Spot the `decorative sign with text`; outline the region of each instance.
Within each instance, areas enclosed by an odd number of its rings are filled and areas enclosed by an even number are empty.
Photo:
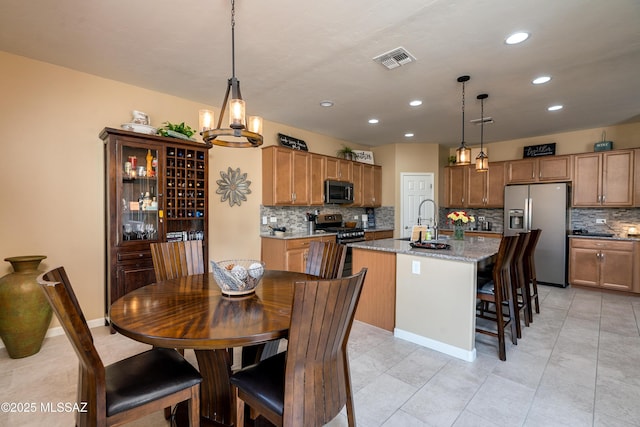
[[[305,141],[298,139],[279,133],[278,134],[278,138],[281,145],[287,147],[298,150],[309,151]]]
[[[356,161],[369,164],[374,164],[374,160],[373,153],[370,151],[353,150],[354,158]]]
[[[542,156],[555,155],[556,151],[556,143],[549,143],[547,144],[543,144],[532,146],[528,146],[524,147],[523,158],[537,157]]]

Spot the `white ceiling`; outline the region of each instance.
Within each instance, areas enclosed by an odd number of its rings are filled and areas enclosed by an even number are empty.
[[[407,141],[402,135],[409,130],[415,134],[413,141],[457,145],[461,138],[461,86],[455,79],[468,73],[466,119],[480,118],[478,94],[486,92],[485,115],[493,117],[496,123],[485,126],[485,142],[513,139],[640,121],[640,0],[331,0],[311,1],[289,0],[236,0],[236,71],[249,114],[258,114],[269,120],[370,146]],[[231,71],[230,0],[69,0],[45,1],[1,0],[0,5],[0,50],[220,107]],[[401,45],[417,58],[417,62],[389,71],[371,59]],[[532,32],[530,39],[518,46],[505,46],[503,38],[517,30]],[[471,145],[479,143],[479,127],[467,123],[465,140]],[[533,86],[530,80],[542,74],[550,74],[554,80],[542,86]],[[565,109],[550,114],[545,108],[559,102]],[[424,100],[422,107],[409,108],[408,101],[417,98]],[[327,99],[336,103],[332,108],[320,108],[319,101]],[[381,120],[375,127],[366,122],[371,116]]]

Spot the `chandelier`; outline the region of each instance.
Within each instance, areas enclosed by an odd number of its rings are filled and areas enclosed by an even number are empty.
[[[461,76],[456,80],[462,83],[462,138],[461,143],[459,147],[456,151],[456,165],[466,165],[470,164],[471,154],[471,150],[466,145],[464,139],[465,117],[465,82],[470,81],[470,76],[466,75],[465,76]]]
[[[262,118],[258,116],[249,116],[248,126],[245,120],[245,104],[240,91],[240,83],[235,74],[235,1],[231,0],[231,28],[232,76],[229,80],[216,128],[212,129],[213,117],[213,112],[206,110],[200,110],[200,130],[205,142],[220,146],[238,148],[257,147],[263,144],[262,127]],[[222,120],[228,103],[229,105],[229,128],[222,128]],[[231,101],[228,100],[231,92]]]

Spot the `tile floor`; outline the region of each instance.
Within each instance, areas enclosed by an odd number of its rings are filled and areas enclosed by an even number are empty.
[[[394,427],[443,426],[640,426],[640,297],[629,297],[578,289],[562,289],[542,286],[540,290],[542,301],[541,314],[535,316],[532,326],[523,330],[523,337],[515,347],[508,342],[506,363],[498,360],[495,340],[481,335],[477,337],[478,358],[474,363],[465,362],[393,337],[390,333],[358,322],[354,324],[350,342],[350,354],[357,422],[360,427],[377,426]],[[73,426],[73,414],[44,412],[39,409],[41,402],[74,402],[77,377],[77,360],[65,336],[47,338],[39,354],[23,359],[11,360],[4,349],[0,350],[0,388],[3,402],[37,402],[38,412],[29,414],[0,413],[0,426]],[[119,335],[110,335],[107,328],[93,328],[97,347],[106,364],[148,347]],[[135,426],[168,426],[159,412],[131,424]],[[346,417],[342,413],[328,425],[333,427],[346,426]],[[193,352],[187,351],[187,357],[194,362]]]

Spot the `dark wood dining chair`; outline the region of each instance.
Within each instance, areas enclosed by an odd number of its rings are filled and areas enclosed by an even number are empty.
[[[526,282],[524,265],[524,261],[526,250],[530,236],[530,232],[518,233],[518,239],[511,266],[511,275],[512,293],[516,310],[516,323],[517,337],[522,338],[522,319],[526,327],[530,326],[529,320],[530,318],[530,295],[529,287]]]
[[[505,236],[502,237],[492,273],[492,280],[478,284],[476,317],[495,322],[496,328],[486,328],[481,325],[476,324],[476,332],[486,335],[496,337],[498,341],[498,351],[500,360],[506,361],[505,333],[506,327],[510,325],[510,332],[512,343],[517,345],[517,334],[515,318],[515,307],[510,279],[511,273],[511,261],[514,255],[519,236]]]
[[[230,379],[236,396],[236,427],[244,427],[245,403],[250,407],[251,419],[259,414],[277,426],[294,427],[303,426],[308,427],[324,425],[337,416],[345,404],[349,427],[355,427],[355,418],[347,348],[347,343],[358,301],[367,270],[363,268],[358,274],[342,278],[299,282],[295,284],[287,350],[237,372]]]
[[[333,242],[329,242],[311,241],[309,249],[306,264],[305,273],[314,275],[323,279],[331,279],[338,278],[342,276],[346,254],[347,246]]]
[[[37,279],[75,351],[80,363],[77,401],[86,403],[86,411],[76,411],[76,427],[104,427],[121,425],[183,401],[188,401],[189,420],[192,427],[200,425],[199,415],[200,405],[200,385],[202,378],[197,370],[173,349],[156,348],[119,361],[107,366],[104,365],[94,345],[92,335],[64,268],[60,267],[40,275]]]
[[[150,245],[155,274],[157,282],[205,272],[205,263],[203,251],[203,245],[201,240],[190,240],[186,241],[153,243]]]
[[[525,252],[524,261],[524,272],[525,278],[529,291],[529,312],[530,316],[529,321],[533,323],[533,306],[535,303],[535,312],[539,314],[540,310],[535,261],[535,252],[542,230],[538,229],[534,229],[530,231],[530,238]]]

